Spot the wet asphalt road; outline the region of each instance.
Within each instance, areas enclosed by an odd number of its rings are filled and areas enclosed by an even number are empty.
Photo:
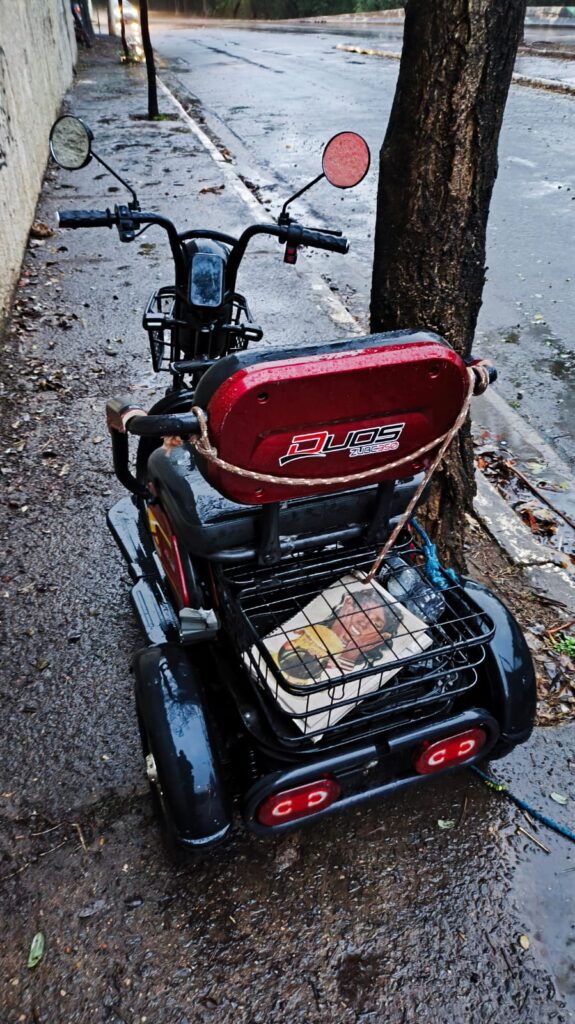
[[[143,778],[128,665],[141,640],[129,608],[127,577],[105,529],[104,512],[122,492],[111,471],[103,419],[105,398],[120,391],[150,405],[154,384],[139,323],[144,302],[153,287],[170,280],[166,248],[157,232],[149,231],[128,248],[109,231],[93,232],[59,232],[28,250],[14,330],[3,342],[2,377],[5,383],[2,600],[7,624],[0,695],[4,741],[0,749],[0,906],[3,940],[0,994],[1,1024],[188,1024],[292,1024],[443,1024],[444,1020],[544,1024],[573,1020],[573,970],[573,849],[551,833],[537,832],[549,854],[515,831],[522,819],[464,772],[411,793],[266,845],[240,832],[204,863],[192,864],[164,849]],[[221,172],[180,122],[147,125],[130,118],[144,109],[143,72],[107,65],[94,53],[81,71],[69,106],[94,127],[99,151],[137,186],[143,206],[234,232],[252,217],[229,190],[200,193],[223,184]],[[295,318],[302,341],[341,335],[306,282],[306,261],[297,276],[281,266],[276,247],[256,247],[241,284],[255,298],[271,342],[282,340],[287,318]],[[573,793],[572,729],[544,731],[497,769],[525,797],[569,825],[572,811],[550,803],[549,792]],[[54,225],[57,208],[103,207],[118,200],[117,184],[94,164],[75,175],[49,170],[38,218]],[[39,930],[46,936],[45,958],[33,971],[25,967],[31,938]]]
[[[341,26],[242,28],[192,27],[181,18],[175,23],[159,19],[154,24],[154,44],[167,63],[172,80],[199,99],[209,127],[231,152],[240,171],[259,185],[264,205],[276,215],[293,186],[300,187],[318,173],[323,145],[336,132],[352,128],[365,136],[372,150],[373,167],[365,182],[350,194],[336,194],[324,183],[308,194],[299,210],[307,223],[342,228],[351,240],[351,251],[342,264],[323,258],[323,271],[358,316],[364,316],[369,305],[375,196],[377,185],[377,155],[382,142],[397,79],[398,62],[343,52],[335,46],[348,44],[400,52],[401,28],[370,29]],[[499,392],[546,436],[565,459],[575,465],[574,431],[575,413],[575,276],[572,269],[575,234],[575,96],[513,86],[509,96],[500,143],[500,169],[493,196],[488,232],[487,281],[478,326],[476,352],[494,359],[500,371]],[[575,63],[522,55],[516,69],[523,75],[573,80]],[[526,35],[539,39],[544,32],[534,29]]]

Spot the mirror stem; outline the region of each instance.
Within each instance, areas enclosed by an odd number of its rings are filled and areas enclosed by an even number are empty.
[[[132,200],[129,204],[129,209],[136,211],[140,209],[140,206],[134,189],[98,155],[93,150],[91,156],[101,165],[125,187],[132,194]]]
[[[318,183],[326,175],[322,172],[315,178],[288,199],[285,202],[277,222],[280,224],[284,223],[289,220],[289,216],[286,211],[288,205],[298,198],[309,189]]]

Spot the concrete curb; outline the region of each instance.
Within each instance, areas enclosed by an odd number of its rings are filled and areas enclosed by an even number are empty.
[[[531,532],[512,511],[493,485],[480,471],[476,473],[477,493],[474,503],[475,512],[493,537],[515,565],[521,568],[533,589],[538,595],[565,607],[569,613],[575,615],[575,578],[562,568],[559,553],[537,541]]]
[[[575,578],[562,568],[560,553],[539,543],[479,469],[476,474],[478,491],[474,510],[493,537],[514,563],[522,568],[534,590],[551,601],[562,604],[575,613]],[[474,405],[474,422],[495,421],[511,434],[521,440],[522,452],[528,448],[534,458],[547,464],[562,480],[568,482],[575,496],[575,478],[567,466],[537,432],[514,412],[500,396],[489,390]],[[183,122],[206,149],[237,196],[257,215],[261,216],[262,206],[215,144],[187,111],[169,86],[158,76],[162,91],[174,106]],[[364,331],[341,301],[329,288],[321,276],[307,271],[305,278],[333,321],[345,325],[356,334]]]
[[[512,81],[514,84],[532,88],[537,88],[569,95],[575,95],[575,87],[550,79],[535,78],[514,72],[512,76]],[[371,56],[387,59],[401,60],[401,52],[380,50],[344,44],[336,44],[336,49],[340,51],[356,54]]]

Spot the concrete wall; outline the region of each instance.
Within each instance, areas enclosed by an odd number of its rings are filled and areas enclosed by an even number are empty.
[[[69,0],[0,0],[0,327],[7,311],[12,291],[17,279],[47,160],[49,128],[58,112],[63,95],[71,81],[76,57],[76,48]]]

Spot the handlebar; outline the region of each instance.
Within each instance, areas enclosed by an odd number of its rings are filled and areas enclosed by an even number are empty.
[[[145,415],[135,415],[127,421],[126,428],[128,433],[143,437],[158,436],[179,436],[199,433],[199,425],[197,417],[191,413],[187,414]]]
[[[111,228],[116,222],[116,217],[108,208],[106,211],[92,210],[71,210],[58,212],[58,218],[59,226],[63,228],[106,227]]]
[[[156,214],[135,210],[122,206],[116,206],[114,211],[82,210],[61,211],[58,215],[61,228],[107,227],[118,226],[121,241],[133,241],[135,229],[147,224],[157,224],[166,230],[178,272],[185,280],[185,266],[182,249],[182,241],[189,237],[213,236],[211,232],[185,232],[179,236],[173,223],[166,218]],[[234,291],[238,268],[250,239],[257,234],[267,234],[292,247],[307,246],[343,254],[347,253],[349,246],[347,239],[332,232],[306,228],[296,222],[278,225],[270,224],[252,225],[245,230],[237,241],[228,236],[219,236],[232,245],[228,267],[228,288]],[[216,238],[218,233],[212,233]]]
[[[315,248],[346,254],[349,249],[349,241],[344,237],[338,237],[330,233],[325,233],[318,230],[303,228],[296,224],[292,224],[286,230],[286,235],[285,239],[280,235],[280,242],[285,241],[291,245],[298,245],[311,246]]]
[[[197,417],[192,413],[155,415],[149,415],[143,410],[136,406],[132,405],[130,397],[111,398],[106,405],[106,415],[108,427],[113,434],[124,434],[128,433],[144,437],[179,436],[183,435],[198,434],[200,430]]]

